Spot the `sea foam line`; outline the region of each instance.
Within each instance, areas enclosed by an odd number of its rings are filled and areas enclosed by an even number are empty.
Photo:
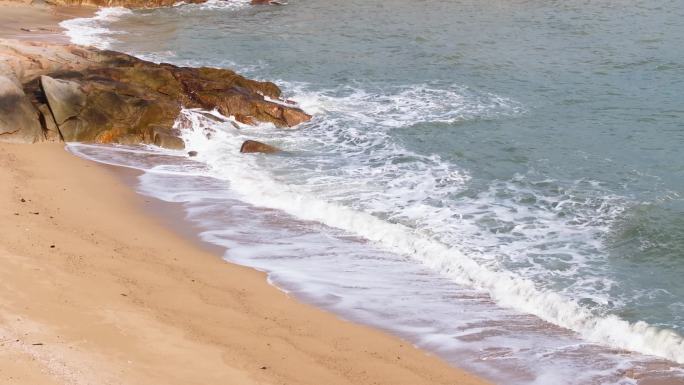
[[[121,31],[112,31],[107,26],[112,22],[118,20],[122,17],[134,13],[130,10],[122,7],[113,7],[109,8],[103,8],[97,11],[94,17],[86,18],[78,18],[62,21],[59,25],[65,29],[65,33],[69,38],[72,43],[76,44],[96,47],[102,49],[107,49],[116,41],[113,35],[126,33]]]
[[[319,222],[363,237],[392,252],[411,257],[460,284],[471,286],[485,291],[500,305],[534,315],[546,321],[574,331],[588,341],[665,358],[680,363],[684,363],[684,340],[676,332],[666,329],[660,329],[642,321],[631,323],[614,315],[596,316],[576,302],[553,291],[537,288],[533,282],[505,271],[496,271],[479,264],[456,247],[449,247],[401,224],[384,221],[370,214],[316,198],[299,190],[296,186],[276,181],[251,158],[233,154],[226,150],[226,145],[236,148],[244,137],[224,130],[216,130],[211,140],[207,139],[203,132],[212,124],[193,111],[185,110],[182,117],[192,122],[191,128],[184,131],[184,137],[189,148],[200,149],[199,159],[214,167],[214,177],[230,181],[232,190],[240,195],[242,200],[254,205],[283,211],[301,219]]]
[[[110,24],[126,16],[134,14],[132,10],[121,7],[108,7],[99,9],[93,17],[81,18],[76,18],[62,21],[58,24],[65,29],[65,33],[69,38],[71,43],[80,45],[91,46],[102,49],[109,49],[117,40],[114,36],[128,33],[124,31],[116,31],[109,28]],[[251,4],[250,0],[209,0],[204,3],[187,5],[180,0],[176,5],[185,7],[192,11],[198,8],[201,10],[236,10],[247,7]]]

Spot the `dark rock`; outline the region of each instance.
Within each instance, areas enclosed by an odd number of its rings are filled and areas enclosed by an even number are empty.
[[[185,142],[180,138],[169,134],[161,133],[155,133],[154,139],[153,143],[157,146],[164,148],[178,150],[183,150],[185,147]]]
[[[198,155],[198,152],[196,151],[189,151],[188,154],[189,157],[194,157]]]
[[[279,148],[253,140],[246,140],[242,145],[240,151],[242,153],[276,153],[281,151]]]
[[[32,132],[34,141],[46,137],[55,140],[60,137],[66,141],[131,144],[137,141],[144,143],[158,143],[168,148],[180,149],[184,147],[178,133],[172,130],[182,107],[190,108],[215,109],[225,116],[232,116],[245,124],[255,125],[261,122],[269,122],[279,127],[290,127],[309,120],[310,116],[294,106],[270,101],[280,97],[281,91],[275,84],[247,79],[229,70],[203,67],[193,68],[148,62],[122,53],[73,46],[51,45],[47,43],[24,43],[0,39],[0,69],[14,75],[23,85],[24,96],[19,95],[10,102],[22,104],[24,110],[11,107],[12,116],[22,116],[24,120],[10,127],[20,126],[25,133]],[[177,125],[190,124],[181,120]]]
[[[37,106],[40,113],[40,122],[44,129],[44,133],[47,140],[52,141],[57,141],[61,140],[61,135],[59,131],[53,115],[48,105],[46,104],[41,104]]]
[[[258,124],[258,122],[251,116],[249,116],[241,114],[235,114],[234,116],[235,120],[239,122],[247,125],[254,126]],[[239,128],[239,126],[236,127]]]
[[[287,126],[292,127],[310,120],[311,116],[303,112],[302,110],[294,108],[287,108],[283,110],[283,118],[286,122]]]
[[[34,143],[45,139],[38,113],[20,86],[12,79],[6,76],[0,75],[0,141],[20,143]]]

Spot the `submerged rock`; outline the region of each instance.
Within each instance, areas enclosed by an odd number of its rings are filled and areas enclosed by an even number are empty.
[[[301,110],[294,108],[284,108],[282,116],[285,121],[288,127],[292,127],[308,121],[311,119],[311,116],[305,113]]]
[[[181,150],[185,149],[185,144],[183,140],[179,137],[172,135],[164,133],[159,132],[154,135],[154,144],[160,147],[170,149]]]
[[[246,140],[242,145],[240,149],[240,153],[276,153],[282,151],[278,148],[258,141],[250,140]]]

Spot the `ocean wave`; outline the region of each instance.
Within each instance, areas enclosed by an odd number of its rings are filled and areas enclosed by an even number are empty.
[[[242,140],[268,128],[237,130],[231,129],[223,130],[212,126],[213,122],[187,109],[182,115],[194,124],[183,134],[189,148],[199,150],[198,160],[208,163],[214,177],[227,180],[243,200],[256,206],[281,210],[303,220],[319,222],[364,238],[389,251],[413,258],[458,283],[483,290],[500,305],[535,315],[544,320],[576,332],[589,341],[666,358],[680,363],[684,362],[684,339],[673,331],[654,327],[644,322],[631,323],[613,314],[598,314],[576,299],[550,289],[541,287],[534,281],[502,268],[497,263],[485,263],[456,244],[446,244],[426,228],[378,214],[357,202],[371,199],[361,193],[344,199],[331,199],[319,188],[334,188],[339,198],[340,192],[359,193],[358,185],[364,185],[363,174],[355,181],[352,174],[346,181],[349,185],[331,185],[330,180],[305,186],[290,181],[265,167],[264,157],[244,157],[229,149],[238,149]],[[213,130],[211,141],[205,135],[207,130]],[[405,191],[421,190],[413,186]],[[387,172],[381,169],[377,175]],[[405,202],[408,196],[401,196]]]
[[[133,15],[134,11],[121,7],[109,7],[99,9],[93,17],[71,19],[60,22],[59,25],[65,29],[65,33],[73,44],[91,46],[102,49],[110,49],[117,41],[117,35],[122,35],[128,33],[125,31],[112,29],[111,24],[127,16]],[[237,10],[247,7],[251,4],[250,0],[209,0],[200,4],[187,4],[181,1],[176,4],[177,7],[187,8],[186,12],[196,12],[197,9],[204,10]],[[164,56],[159,53],[159,57]]]
[[[94,17],[86,18],[78,18],[61,21],[60,26],[65,29],[65,33],[70,39],[71,43],[82,45],[96,47],[102,49],[108,49],[116,40],[115,35],[125,34],[125,32],[112,30],[108,27],[112,22],[116,21],[125,16],[130,15],[134,12],[124,7],[114,7],[110,8],[103,8],[97,11]]]
[[[327,118],[331,118],[330,113],[336,113],[348,120],[360,124],[377,124],[390,128],[402,127],[423,122],[450,123],[475,119],[492,119],[523,114],[526,110],[521,104],[511,99],[488,93],[479,93],[467,87],[454,84],[439,86],[428,84],[417,84],[372,90],[372,86],[366,85],[362,87],[346,86],[334,89],[310,90],[307,84],[280,81],[283,86],[306,112],[316,115],[325,113]]]

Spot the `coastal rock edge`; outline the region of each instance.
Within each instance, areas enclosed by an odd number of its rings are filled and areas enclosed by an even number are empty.
[[[312,118],[300,109],[280,101],[281,90],[273,83],[250,80],[228,69],[182,67],[164,63],[158,64],[116,52],[83,47],[0,39],[0,119],[0,140],[31,143],[44,140],[59,140],[95,143],[152,144],[174,149],[183,149],[184,145],[173,125],[182,108],[216,109],[225,116],[233,116],[246,124],[271,123],[278,127],[292,127]]]

